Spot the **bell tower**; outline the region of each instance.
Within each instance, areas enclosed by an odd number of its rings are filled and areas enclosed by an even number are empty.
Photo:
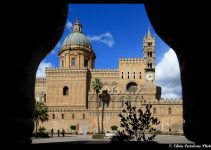
[[[154,85],[155,83],[155,35],[153,38],[151,35],[150,28],[148,28],[148,32],[147,35],[144,36],[143,45],[143,49],[145,65],[145,73],[146,83],[149,84]]]

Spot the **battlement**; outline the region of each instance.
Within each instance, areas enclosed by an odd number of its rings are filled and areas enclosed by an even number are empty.
[[[143,61],[145,60],[142,58],[119,58],[119,63],[130,63]]]
[[[79,76],[82,75],[86,75],[87,71],[87,69],[86,68],[82,69],[77,69],[63,68],[46,68],[45,72],[46,70],[46,76],[53,75],[61,74],[65,75],[78,74]]]
[[[182,104],[183,101],[182,98],[177,99],[169,98],[171,99],[166,99],[160,98],[162,99],[158,100],[159,103],[166,104]]]
[[[142,86],[139,88],[146,89],[156,88],[156,85],[143,85],[145,86]]]
[[[45,83],[46,82],[46,78],[44,77],[37,77],[35,81],[37,83]]]
[[[107,68],[109,69],[94,69],[90,71],[97,72],[118,72],[118,69],[113,69]]]
[[[92,77],[102,77],[117,78],[118,80],[119,76],[119,72],[118,69],[94,69],[92,70],[91,71]]]
[[[64,68],[54,68],[48,67],[50,68],[45,68],[46,72],[49,71],[68,71],[75,72],[73,71],[77,72],[79,71],[86,72],[87,72],[87,68],[80,69],[76,69]]]

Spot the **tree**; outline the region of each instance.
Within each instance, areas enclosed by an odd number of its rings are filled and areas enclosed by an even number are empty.
[[[98,129],[98,133],[100,133],[100,129],[99,118],[99,102],[98,98],[99,100],[98,96],[99,98],[99,93],[103,86],[102,82],[98,79],[95,79],[92,83],[92,87],[93,89],[96,93],[96,97],[97,111],[97,119]]]
[[[44,102],[40,101],[36,101],[35,104],[35,119],[34,117],[35,121],[36,132],[37,134],[37,129],[39,125],[39,121],[43,122],[42,123],[48,120],[48,108],[45,104]]]
[[[100,100],[101,100],[103,104],[102,113],[102,123],[101,121],[102,125],[101,123],[102,128],[101,132],[104,133],[104,108],[106,103],[108,108],[108,106],[111,98],[110,95],[111,94],[108,94],[107,90],[103,90],[102,93],[101,95],[100,93]]]
[[[112,127],[111,125],[111,130],[114,131],[116,131],[118,128],[118,126],[114,125]]]
[[[144,142],[153,140],[155,138],[156,134],[156,129],[155,127],[161,122],[156,118],[151,116],[151,114],[150,110],[152,106],[150,105],[146,105],[145,113],[143,110],[139,109],[136,112],[136,107],[132,107],[126,102],[127,109],[123,109],[121,113],[118,116],[121,118],[120,125],[123,129],[123,130],[117,132],[117,136],[115,140],[120,141],[128,141],[132,140],[139,141],[144,141]],[[146,134],[150,135],[146,137]]]

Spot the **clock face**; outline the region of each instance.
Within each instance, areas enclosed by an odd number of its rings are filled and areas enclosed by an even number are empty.
[[[154,79],[154,74],[150,72],[149,71],[146,75],[146,80],[151,81]]]

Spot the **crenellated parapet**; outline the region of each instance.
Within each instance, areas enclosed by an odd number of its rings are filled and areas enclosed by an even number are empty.
[[[122,62],[135,61],[144,61],[144,59],[142,58],[119,58],[119,61]]]
[[[163,104],[182,104],[183,102],[182,98],[176,99],[170,98],[172,99],[164,99],[162,98],[158,100],[158,103]]]
[[[109,77],[118,78],[119,77],[119,73],[118,69],[95,69],[91,70],[92,77]]]
[[[118,72],[118,69],[113,69],[107,68],[109,69],[104,68],[106,69],[93,69],[90,71],[95,72]]]
[[[48,106],[48,111],[51,112],[59,112],[74,111],[86,111],[87,110],[85,106]]]
[[[44,77],[37,77],[35,81],[37,83],[42,83],[42,84],[46,83],[46,78]]]
[[[145,60],[142,58],[119,58],[119,63],[131,63],[142,62]]]
[[[156,88],[156,85],[141,85],[140,88],[143,89],[149,89]]]
[[[71,76],[74,75],[81,76],[85,76],[87,74],[87,70],[86,68],[84,69],[76,69],[62,68],[46,68],[46,78],[47,76],[56,75],[67,75]]]

